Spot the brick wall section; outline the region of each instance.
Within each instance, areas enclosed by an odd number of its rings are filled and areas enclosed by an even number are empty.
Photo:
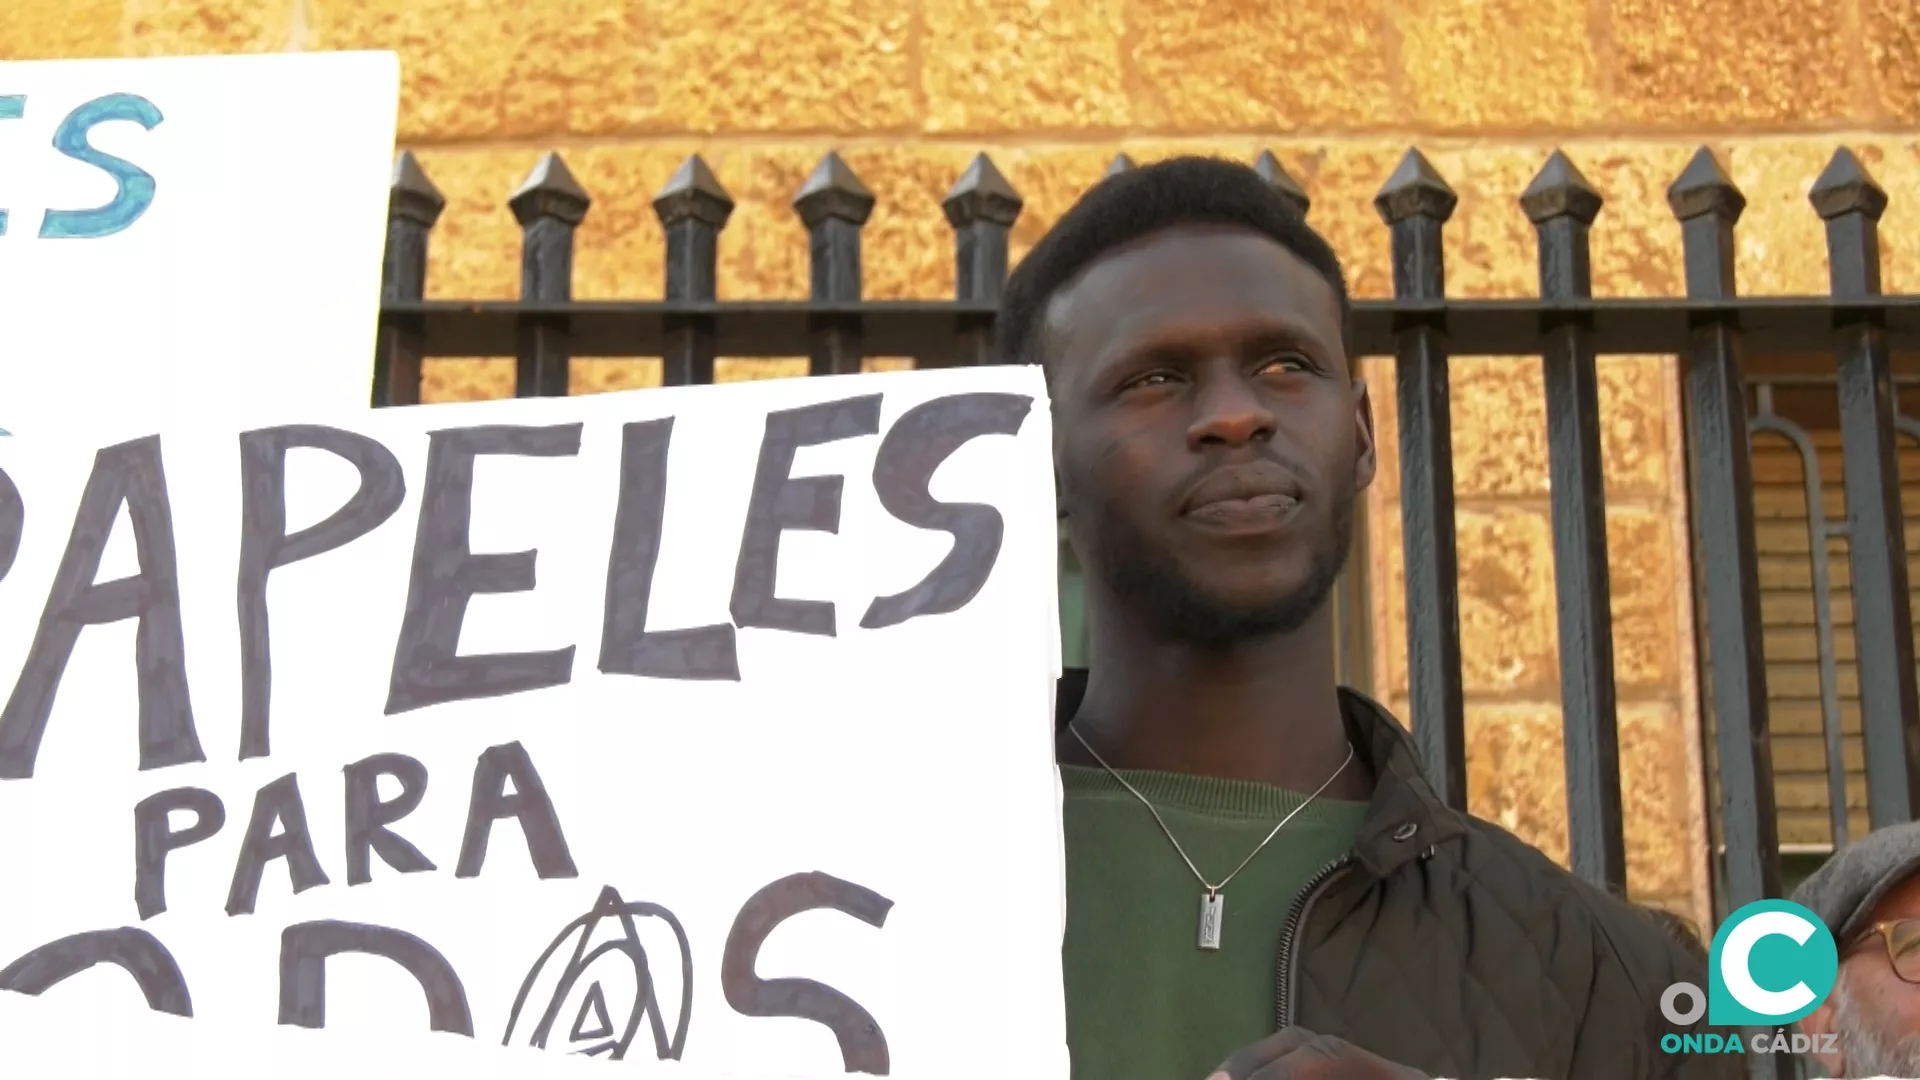
[[[1889,288],[1920,288],[1920,138],[1895,133],[1920,125],[1920,12],[1900,0],[1267,0],[812,0],[20,0],[0,27],[0,59],[310,49],[398,49],[404,61],[401,135],[450,198],[431,253],[431,296],[511,297],[517,277],[517,234],[503,200],[540,151],[559,148],[596,200],[580,236],[577,294],[584,298],[652,296],[661,288],[661,238],[649,197],[688,153],[702,152],[741,205],[722,243],[721,295],[740,299],[804,294],[806,242],[787,204],[824,151],[837,147],[881,200],[868,230],[868,292],[875,297],[943,296],[951,290],[950,239],[936,202],[975,150],[988,150],[1029,203],[1014,236],[1016,258],[1122,148],[1141,161],[1193,150],[1250,159],[1271,147],[1313,196],[1314,218],[1346,257],[1358,295],[1387,293],[1387,241],[1369,200],[1407,144],[1418,142],[1462,196],[1446,245],[1453,296],[1523,295],[1536,287],[1531,232],[1513,200],[1553,146],[1564,146],[1609,200],[1594,233],[1595,291],[1612,296],[1678,293],[1679,241],[1662,193],[1696,143],[1715,145],[1750,199],[1738,249],[1745,292],[1823,292],[1825,249],[1803,194],[1837,142],[1851,143],[1894,196],[1884,227]],[[1453,379],[1472,805],[1562,857],[1566,846],[1543,406],[1537,362],[1459,357]],[[1670,357],[1617,357],[1600,366],[1631,876],[1635,896],[1705,916],[1704,848],[1675,367]],[[1380,692],[1398,704],[1405,686],[1390,368],[1369,364],[1388,459],[1370,520]],[[439,400],[509,394],[511,362],[449,361],[430,365],[428,395]],[[651,384],[658,364],[621,360],[577,363],[576,391]],[[792,363],[727,362],[722,378],[793,374]]]

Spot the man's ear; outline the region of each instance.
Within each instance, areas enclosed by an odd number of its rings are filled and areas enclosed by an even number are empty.
[[[1814,1044],[1809,1056],[1816,1061],[1828,1076],[1839,1077],[1846,1076],[1844,1054],[1838,1049],[1838,1040],[1827,1038],[1836,1032],[1835,1021],[1835,1007],[1831,996],[1798,1023],[1800,1030],[1811,1037]],[[1827,1046],[1831,1041],[1833,1047],[1830,1051]]]
[[[1363,379],[1356,378],[1353,382],[1353,388],[1356,428],[1356,465],[1355,476],[1356,490],[1364,491],[1370,486],[1376,474],[1377,462],[1373,413],[1368,389]]]

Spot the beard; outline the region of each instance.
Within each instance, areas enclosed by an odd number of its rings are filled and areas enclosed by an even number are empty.
[[[1120,604],[1173,639],[1205,647],[1218,647],[1289,634],[1301,628],[1323,608],[1340,576],[1351,549],[1356,494],[1350,476],[1335,484],[1328,528],[1314,538],[1307,575],[1296,587],[1278,595],[1237,602],[1216,595],[1186,574],[1164,550],[1156,547],[1111,506],[1103,508],[1094,534],[1100,537],[1099,558],[1092,567]]]
[[[1842,977],[1836,984],[1832,996],[1834,1007],[1834,1025],[1845,1066],[1846,1076],[1852,1078],[1891,1077],[1920,1077],[1920,1034],[1904,1034],[1890,1040],[1883,1030],[1889,1025],[1878,1022],[1881,1018],[1865,1015],[1849,991],[1846,978]]]

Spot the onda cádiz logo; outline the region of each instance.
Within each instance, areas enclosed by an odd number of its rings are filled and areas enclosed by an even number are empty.
[[[1785,900],[1761,900],[1742,907],[1721,924],[1710,946],[1707,991],[1689,983],[1677,983],[1667,988],[1659,1003],[1666,1020],[1680,1028],[1693,1026],[1705,1015],[1710,1026],[1779,1028],[1794,1023],[1814,1011],[1831,993],[1838,976],[1838,950],[1832,933],[1811,910]],[[1660,1043],[1666,1053],[1806,1052],[1831,1048],[1812,1046],[1808,1035],[1774,1032],[1756,1035],[1745,1045],[1739,1032],[1666,1033]]]

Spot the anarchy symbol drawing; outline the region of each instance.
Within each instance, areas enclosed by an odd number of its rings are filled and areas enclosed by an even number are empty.
[[[573,1013],[566,1040],[570,1053],[624,1059],[644,1020],[649,1022],[658,1059],[680,1059],[685,1045],[693,994],[692,961],[684,928],[670,911],[656,904],[624,901],[612,886],[602,890],[591,911],[569,922],[540,956],[524,980],[513,1005],[501,1045],[513,1045],[530,997],[542,986],[551,986],[547,1003],[524,1036],[526,1045],[547,1049],[555,1027],[568,1010]],[[670,927],[679,947],[681,980],[677,1025],[669,1038],[657,987],[638,929],[640,917],[657,918]],[[552,963],[570,941],[572,946],[563,967]],[[578,1001],[572,1010],[565,1009],[570,1001]],[[630,1008],[618,1008],[630,998]]]

